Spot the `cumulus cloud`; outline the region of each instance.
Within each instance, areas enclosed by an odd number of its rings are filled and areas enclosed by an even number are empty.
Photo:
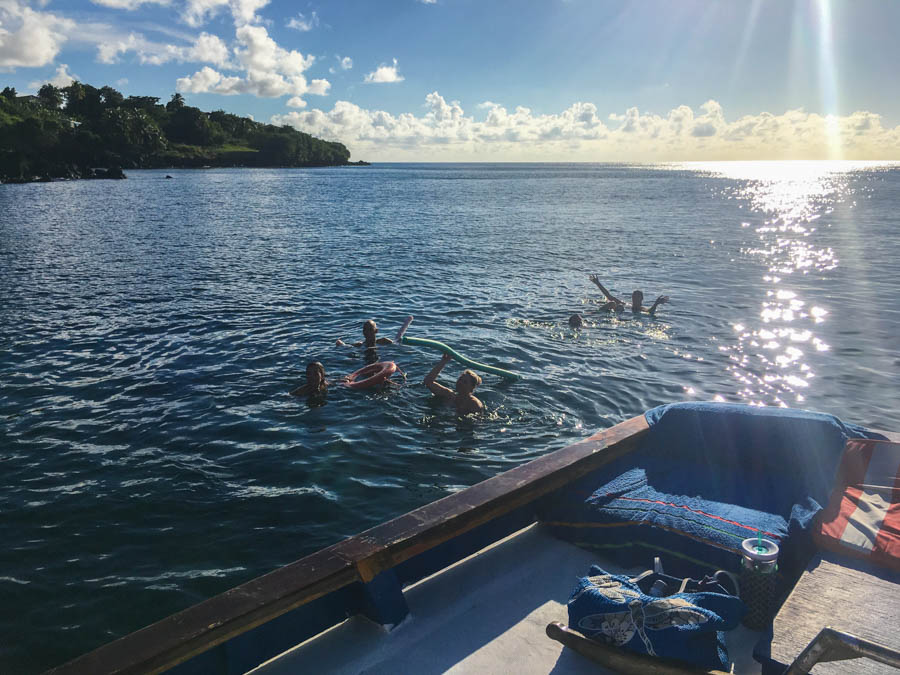
[[[287,22],[286,27],[294,29],[303,32],[310,31],[319,26],[319,18],[316,12],[314,10],[309,17],[305,17],[303,13],[299,13],[297,17],[293,17]]]
[[[402,81],[406,79],[397,72],[397,58],[393,58],[393,65],[381,64],[376,70],[369,73],[364,77],[364,82],[369,83],[393,83]]]
[[[682,104],[663,115],[643,113],[635,107],[601,118],[594,103],[579,102],[556,114],[536,114],[524,105],[511,110],[489,101],[478,105],[479,118],[466,114],[461,105],[433,92],[426,97],[426,112],[419,115],[365,109],[347,101],[337,101],[330,112],[315,109],[291,112],[271,118],[274,124],[288,124],[308,133],[347,144],[354,155],[385,161],[392,159],[578,161],[670,161],[736,159],[824,159],[838,156],[850,159],[890,159],[900,155],[900,127],[884,128],[880,115],[862,110],[843,117],[824,116],[792,109],[779,115],[765,112],[728,121],[720,103],[709,101],[696,110]]]
[[[177,79],[176,90],[187,93],[214,93],[222,95],[250,94],[261,97],[273,98],[287,95],[291,96],[287,105],[298,108],[307,105],[301,97],[307,94],[326,95],[331,85],[326,79],[314,79],[309,83],[303,73],[315,62],[315,57],[281,47],[269,36],[265,27],[256,25],[243,25],[236,30],[237,45],[234,51],[237,68],[242,71],[242,75],[227,75],[207,66],[192,75]]]
[[[66,87],[74,81],[81,78],[68,72],[68,64],[60,64],[55,73],[50,79],[34,81],[28,84],[29,89],[35,90],[39,89],[45,84],[50,84],[58,88]]]
[[[225,9],[229,9],[236,27],[256,22],[258,20],[257,13],[268,4],[269,0],[187,0],[182,16],[183,20],[190,26],[199,27]]]
[[[299,52],[295,50],[286,50],[280,47],[268,34],[267,30],[261,26],[244,26],[236,30],[236,37],[240,45],[234,52],[242,65],[249,71],[259,71],[276,72],[288,75],[299,75],[309,68],[316,58],[310,55],[305,57]]]
[[[48,12],[36,12],[26,5],[13,1],[0,2],[0,68],[39,67],[52,63],[76,25],[73,21]]]
[[[346,56],[344,57],[337,56],[341,69],[346,70],[350,70],[353,66],[353,62],[351,58]]]
[[[220,66],[229,65],[230,53],[228,47],[220,37],[203,32],[190,45],[182,46],[153,42],[145,39],[142,35],[135,33],[119,37],[109,37],[98,44],[98,61],[109,64],[118,62],[121,56],[129,52],[134,52],[142,64],[159,65],[169,62],[183,62],[210,63]]]

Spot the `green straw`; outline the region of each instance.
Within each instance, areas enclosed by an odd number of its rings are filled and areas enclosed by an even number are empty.
[[[757,537],[757,552],[762,554],[765,550],[761,543],[761,534],[758,530]]]

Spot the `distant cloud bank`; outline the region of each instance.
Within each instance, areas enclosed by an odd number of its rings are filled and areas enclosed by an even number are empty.
[[[523,106],[510,111],[495,102],[480,103],[478,116],[466,115],[458,101],[447,102],[437,91],[426,96],[426,112],[419,116],[409,113],[395,115],[382,111],[365,109],[346,101],[337,101],[329,112],[317,109],[272,116],[272,124],[287,124],[313,135],[345,143],[356,158],[380,161],[659,161],[786,159],[900,159],[900,127],[885,128],[878,114],[861,110],[838,118],[793,109],[778,115],[764,112],[727,121],[722,105],[711,99],[696,111],[683,104],[664,115],[642,113],[635,108],[601,117],[595,104],[578,102],[560,113],[537,115]]]

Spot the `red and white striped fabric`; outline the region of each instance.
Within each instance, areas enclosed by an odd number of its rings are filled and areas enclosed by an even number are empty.
[[[828,505],[819,515],[818,525],[813,529],[817,542],[823,548],[864,558],[881,565],[900,571],[900,443],[861,439],[851,439],[847,442],[837,474],[835,487]]]

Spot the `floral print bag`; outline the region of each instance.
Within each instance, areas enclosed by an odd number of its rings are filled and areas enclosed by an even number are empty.
[[[708,669],[727,669],[728,661],[724,632],[737,627],[747,608],[736,594],[737,589],[731,574],[720,573],[702,580],[680,579],[663,574],[657,560],[656,571],[649,571],[637,577],[610,574],[595,565],[590,568],[589,575],[580,579],[568,602],[569,626],[589,638],[648,655],[676,659]]]

